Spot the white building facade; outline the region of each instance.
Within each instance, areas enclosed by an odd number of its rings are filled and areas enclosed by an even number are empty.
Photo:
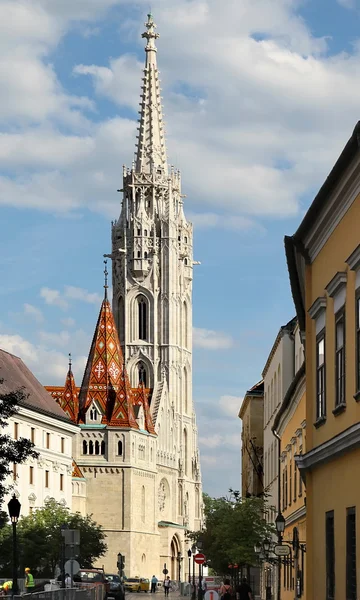
[[[3,430],[13,439],[26,438],[33,442],[36,450],[40,454],[37,459],[30,458],[25,463],[12,465],[13,472],[6,483],[12,488],[4,501],[3,510],[7,510],[6,506],[11,497],[15,493],[21,504],[21,515],[28,516],[34,509],[43,507],[46,500],[52,498],[72,510],[72,476],[73,470],[72,445],[74,436],[79,432],[79,428],[75,425],[71,421],[19,358],[8,353],[0,350],[0,378],[5,381],[0,386],[0,393],[6,393],[23,387],[28,396],[25,404],[21,403],[16,414],[10,418],[7,427]]]

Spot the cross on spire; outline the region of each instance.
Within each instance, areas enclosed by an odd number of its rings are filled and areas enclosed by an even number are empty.
[[[151,12],[147,15],[148,19],[145,25],[147,29],[142,35],[143,38],[147,39],[147,45],[145,48],[146,52],[152,51],[156,52],[157,50],[155,44],[155,40],[159,38],[159,34],[155,32],[157,26],[154,22]]]
[[[104,290],[105,290],[104,294],[104,298],[107,299],[108,280],[107,262],[107,260],[104,260],[104,266],[105,264],[104,273]]]

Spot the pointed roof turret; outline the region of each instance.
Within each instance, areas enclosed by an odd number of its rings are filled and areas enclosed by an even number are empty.
[[[64,388],[61,398],[56,398],[56,400],[61,407],[64,411],[70,417],[72,421],[77,422],[79,406],[77,389],[76,386],[74,376],[72,372],[72,367],[71,354],[69,354],[69,365]]]
[[[149,13],[147,22],[145,24],[146,30],[141,36],[148,41],[145,49],[146,57],[140,106],[141,106],[139,124],[140,122],[136,155],[136,172],[140,172],[151,173],[160,169],[165,175],[167,172],[167,160],[161,101],[159,75],[156,57],[157,49],[154,41],[160,36],[155,32],[156,26],[151,13]]]
[[[105,260],[105,292],[99,315],[79,395],[79,421],[84,423],[87,410],[94,401],[103,413],[102,423],[114,426],[138,428],[133,409],[133,396],[126,370],[123,356],[110,304],[107,298],[107,269]]]

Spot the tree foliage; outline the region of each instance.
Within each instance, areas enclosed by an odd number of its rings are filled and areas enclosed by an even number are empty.
[[[205,529],[192,535],[195,542],[201,538],[202,544],[202,550],[214,571],[219,574],[229,573],[228,564],[236,563],[240,566],[249,566],[257,564],[257,558],[253,548],[255,544],[261,542],[274,531],[272,526],[268,525],[264,517],[267,510],[266,499],[254,497],[242,498],[238,492],[231,490],[229,497],[213,498],[204,493],[205,521]]]
[[[12,466],[14,463],[19,464],[23,463],[30,457],[37,458],[38,454],[34,449],[34,444],[29,440],[25,438],[21,438],[17,440],[12,439],[10,435],[1,433],[0,436],[0,507],[2,504],[6,493],[11,490],[11,486],[6,484],[6,480],[12,472]],[[9,419],[17,413],[19,404],[27,399],[27,395],[22,388],[8,393],[1,393],[1,386],[4,380],[0,378],[0,429],[2,430],[8,425]],[[4,519],[0,518],[0,526],[4,524]]]
[[[38,509],[31,515],[20,518],[17,530],[18,534],[19,560],[21,571],[26,567],[31,568],[33,574],[39,577],[50,577],[54,575],[55,568],[61,562],[61,551],[62,541],[61,528],[64,524],[70,529],[80,529],[80,554],[77,559],[81,566],[85,568],[91,567],[96,559],[104,555],[107,549],[105,541],[106,536],[100,525],[94,522],[91,515],[83,516],[79,513],[72,514],[67,508],[58,503],[53,498],[46,502],[44,507]],[[0,572],[11,574],[11,561],[12,535],[11,528],[8,524],[0,533]]]

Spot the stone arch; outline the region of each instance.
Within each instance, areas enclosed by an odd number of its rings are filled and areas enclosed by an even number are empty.
[[[181,544],[179,539],[177,535],[175,534],[172,539],[170,543],[170,553],[171,565],[170,576],[171,580],[176,581],[178,578],[177,567],[178,563],[177,558],[179,554],[181,551]]]
[[[133,387],[138,387],[139,383],[139,368],[140,362],[146,370],[146,379],[147,377],[146,387],[154,388],[154,368],[152,363],[150,359],[142,352],[137,352],[130,360],[127,366],[127,370],[129,374],[131,383]]]
[[[128,301],[129,310],[126,318],[127,329],[130,333],[130,337],[131,341],[136,341],[140,339],[149,342],[153,341],[153,324],[154,302],[153,296],[146,288],[139,286],[140,287],[129,290]],[[139,324],[139,319],[140,315],[139,310],[139,300],[144,300],[142,305],[145,309],[146,323],[146,331],[144,332],[145,336],[140,337]]]

